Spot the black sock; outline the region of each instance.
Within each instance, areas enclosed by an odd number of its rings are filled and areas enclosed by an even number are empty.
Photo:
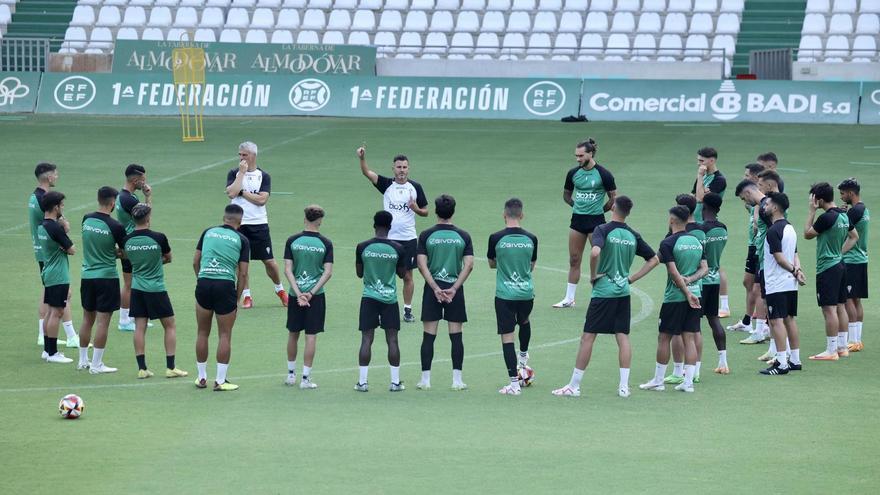
[[[143,354],[138,354],[140,355],[136,355],[136,358],[139,370],[146,370],[147,368],[146,364],[145,363],[145,355]]]
[[[44,337],[44,349],[50,357],[51,356],[57,353],[57,338]]]
[[[462,370],[463,358],[464,354],[463,337],[462,333],[449,334],[451,342],[451,352],[452,368],[455,370]]]
[[[531,334],[531,327],[530,322],[519,325],[519,334],[520,352],[527,352],[528,350]]]
[[[421,359],[422,371],[429,371],[431,368],[434,351],[434,343],[436,336],[423,331],[423,340],[421,346]]]
[[[746,325],[750,325],[751,321],[751,316],[748,314],[744,314],[743,318],[742,319],[742,323]]]
[[[511,379],[517,376],[517,361],[515,347],[514,343],[503,343],[502,347],[505,364],[508,370],[508,374]]]
[[[167,369],[175,369],[175,356],[173,355],[167,355],[166,358],[166,365]]]

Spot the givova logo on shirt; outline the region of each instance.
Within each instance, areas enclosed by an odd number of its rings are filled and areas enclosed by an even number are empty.
[[[322,247],[312,246],[293,244],[291,247],[292,250],[298,251],[302,251],[320,253],[324,253],[326,249]]]
[[[533,244],[530,242],[506,242],[500,242],[499,247],[502,248],[518,248],[522,249],[529,248],[533,248]]]
[[[453,244],[458,245],[462,244],[461,239],[453,238],[432,238],[428,240],[428,245],[449,244]]]
[[[397,254],[384,253],[378,252],[368,251],[363,253],[364,258],[374,258],[387,259],[391,260],[391,259],[395,260],[398,258]]]
[[[635,241],[627,239],[619,238],[615,237],[611,237],[607,241],[613,244],[618,244],[628,246],[635,246]]]
[[[152,244],[150,245],[136,245],[126,246],[126,250],[133,251],[154,251],[159,249],[159,245]]]
[[[83,226],[83,231],[87,231],[96,233],[104,235],[110,235],[110,231],[102,229],[85,224]]]
[[[382,296],[392,296],[395,294],[395,290],[392,288],[383,284],[383,282],[377,279],[367,287]]]

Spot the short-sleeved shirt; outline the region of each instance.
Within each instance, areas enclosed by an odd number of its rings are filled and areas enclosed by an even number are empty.
[[[700,225],[705,237],[703,241],[706,261],[707,259],[708,273],[702,280],[703,285],[716,285],[720,284],[720,260],[728,239],[728,231],[726,225],[716,220],[706,221]]]
[[[765,213],[764,206],[770,201],[768,197],[764,196],[760,201],[759,204],[754,207],[758,209],[757,230],[754,239],[754,246],[756,247],[759,264],[759,268],[763,266],[764,256],[764,251],[763,247],[765,242],[767,230],[773,223],[772,217]]]
[[[705,259],[702,241],[695,236],[693,232],[680,231],[665,238],[661,243],[658,251],[659,261],[665,264],[674,262],[680,274],[684,277],[690,276],[697,272],[703,259]],[[686,297],[675,284],[672,277],[668,274],[663,303],[688,301]],[[700,281],[694,281],[687,287],[691,293],[698,297],[702,295]]]
[[[391,228],[388,235],[388,239],[407,241],[417,238],[415,224],[415,212],[408,206],[413,199],[420,208],[426,207],[428,202],[422,187],[417,181],[409,180],[401,185],[391,178],[379,175],[375,186],[383,195],[383,209],[391,213],[393,218]]]
[[[793,265],[796,252],[797,235],[793,226],[784,218],[775,222],[768,230],[763,248],[765,252],[763,265],[765,290],[767,294],[798,290],[798,284],[794,275],[779,264],[773,254],[782,253],[786,260]]]
[[[616,190],[615,180],[611,172],[597,163],[592,169],[586,169],[580,165],[569,170],[565,177],[564,190],[572,192],[573,214],[592,215],[603,215],[606,193]]]
[[[454,284],[462,270],[464,256],[474,256],[473,247],[471,237],[467,232],[449,224],[438,224],[420,233],[418,241],[417,254],[426,255],[428,268],[434,280]]]
[[[288,238],[285,243],[284,258],[292,261],[292,270],[298,287],[301,292],[308,292],[315,286],[325,271],[324,267],[325,263],[333,263],[333,246],[330,240],[316,232],[304,231]],[[321,287],[315,294],[324,294],[324,287]]]
[[[363,266],[363,289],[362,296],[387,304],[397,303],[396,283],[398,270],[406,266],[403,248],[400,244],[389,239],[379,238],[373,238],[357,244],[356,253],[356,264]]]
[[[596,227],[592,236],[592,246],[601,248],[597,273],[604,275],[595,282],[592,291],[592,298],[616,298],[630,295],[629,271],[636,255],[648,260],[655,256],[655,252],[642,238],[639,233],[632,229],[625,223],[613,221]]]
[[[723,198],[727,185],[726,177],[719,171],[714,172],[716,173],[706,174],[703,178],[703,185],[710,192],[718,194]],[[703,223],[703,218],[702,214],[703,208],[703,203],[701,202],[697,204],[697,205],[694,215],[698,223]],[[696,179],[692,188],[692,194],[696,194]]]
[[[868,252],[867,254],[870,214],[864,203],[860,202],[847,210],[847,214],[851,226],[854,226],[859,236],[858,240],[853,248],[843,255],[844,262],[848,264],[863,264],[868,262]]]
[[[242,225],[257,225],[268,224],[268,218],[266,205],[256,205],[245,198],[240,191],[239,195],[231,200],[231,204],[235,204],[239,206],[245,211],[242,220]],[[271,179],[270,175],[258,167],[253,171],[246,171],[242,182],[242,187],[241,191],[247,191],[253,194],[263,193],[261,192],[271,193]],[[236,168],[229,171],[227,175],[227,187],[235,181],[239,169]]]
[[[123,188],[117,197],[115,211],[116,209],[117,218],[124,228],[126,233],[129,234],[136,229],[135,223],[133,218],[131,215],[132,209],[140,202],[138,196]]]
[[[132,264],[132,288],[144,292],[166,292],[164,277],[163,256],[171,251],[167,238],[164,234],[147,229],[138,229],[127,235],[124,240],[124,251],[126,256]]]
[[[814,222],[813,228],[818,234],[816,251],[817,263],[816,273],[818,274],[838,264],[842,261],[841,249],[851,228],[847,214],[843,209],[835,207],[827,210]]]
[[[94,212],[84,216],[82,222],[82,251],[83,257],[81,279],[111,279],[118,278],[117,265],[117,247],[122,248],[126,235],[124,227],[117,221],[107,214],[100,212]]]
[[[68,253],[65,251],[74,245],[61,225],[54,219],[44,219],[37,229],[37,237],[43,257],[44,266],[41,275],[44,287],[48,287],[70,283]]]
[[[250,247],[248,239],[237,230],[228,225],[221,225],[206,229],[201,235],[195,249],[201,252],[201,260],[197,278],[224,280],[237,282],[238,265],[242,262],[249,262],[250,257]]]
[[[495,296],[500,299],[509,300],[530,300],[534,298],[534,288],[531,269],[531,264],[537,260],[538,239],[535,235],[519,227],[509,227],[490,235],[488,244],[487,259],[496,261],[496,289]]]
[[[29,197],[28,204],[28,214],[31,238],[36,261],[43,261],[43,257],[40,243],[37,236],[37,230],[44,218],[44,213],[41,206],[42,197],[47,192],[38,186]]]

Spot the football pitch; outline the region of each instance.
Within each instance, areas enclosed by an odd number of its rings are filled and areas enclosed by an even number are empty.
[[[809,282],[800,291],[799,323],[803,358],[824,349],[823,323],[815,299],[815,242],[802,239],[810,183],[858,177],[866,206],[880,209],[880,132],[871,126],[621,123],[578,124],[484,121],[299,118],[207,119],[207,142],[183,145],[177,118],[25,117],[0,118],[0,147],[4,153],[0,194],[0,265],[5,281],[0,352],[1,493],[474,493],[853,493],[877,489],[880,393],[876,376],[878,308],[865,303],[865,350],[835,363],[804,361],[804,371],[780,377],[760,376],[757,358],[767,347],[739,345],[744,333],[728,333],[730,376],[713,375],[717,354],[705,322],[702,381],[694,394],[637,390],[653,374],[658,314],[667,275],[661,266],[635,285],[633,304],[631,398],[617,397],[617,349],[612,337],[599,337],[578,398],[555,398],[549,391],[568,383],[589,299],[588,275],[582,278],[575,310],[552,310],[565,291],[570,208],[560,199],[566,171],[574,165],[574,143],[590,135],[599,143],[598,161],[614,173],[619,191],[636,201],[629,223],[656,249],[667,229],[667,213],[677,193],[690,191],[696,172],[696,149],[713,145],[729,185],[720,217],[731,233],[721,262],[729,274],[732,315],[743,314],[742,269],[746,253],[746,213],[733,192],[745,165],[761,152],[776,151],[791,203],[790,219],[799,234],[798,248]],[[141,163],[153,188],[153,229],[167,233],[175,260],[164,271],[178,322],[177,366],[190,372],[190,378],[137,380],[131,333],[118,332],[114,315],[104,361],[120,372],[96,376],[39,360],[36,305],[40,284],[27,227],[27,198],[35,186],[33,168],[40,160],[57,163],[73,240],[80,245],[79,218],[95,209],[96,189],[105,185],[121,188],[126,164]],[[317,391],[286,387],[286,317],[259,262],[250,264],[255,308],[241,311],[234,330],[230,380],[242,388],[226,394],[196,389],[193,251],[201,230],[221,222],[226,172],[236,164],[238,144],[247,139],[259,144],[258,165],[273,176],[269,218],[278,263],[286,237],[302,229],[302,207],[316,202],[328,211],[321,232],[335,243],[334,275],[327,285],[327,326],[319,338],[313,373]],[[402,152],[410,157],[410,177],[424,185],[432,214],[417,221],[419,231],[434,224],[433,198],[447,192],[458,200],[455,224],[472,234],[477,261],[466,287],[469,322],[464,326],[466,392],[452,392],[449,342],[442,324],[436,342],[431,391],[417,391],[421,323],[403,324],[400,337],[405,393],[389,393],[385,341],[377,331],[368,394],[355,392],[358,347],[357,314],[362,284],[354,272],[354,247],[373,235],[372,214],[381,207],[381,196],[360,172],[354,150],[365,141],[370,168],[389,176],[392,156]],[[488,234],[503,228],[502,206],[513,195],[524,200],[524,227],[539,236],[531,360],[537,380],[517,398],[496,393],[507,380],[493,311],[494,277],[485,260]],[[64,422],[57,413],[57,401],[68,392],[80,395],[87,405],[82,419]],[[159,322],[147,335],[147,363],[160,373],[165,361]],[[82,322],[78,294],[81,254],[71,257],[74,323]],[[416,274],[415,312],[419,313],[423,282]],[[216,336],[212,334],[209,378],[213,378]],[[872,263],[870,281],[877,281],[878,265]]]

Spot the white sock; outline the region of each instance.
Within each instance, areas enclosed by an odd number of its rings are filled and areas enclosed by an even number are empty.
[[[667,370],[667,364],[656,363],[655,370],[654,383],[663,383],[664,378]]]
[[[79,350],[79,363],[86,363],[89,361],[88,354],[88,347],[82,348],[84,347],[80,347]]]
[[[720,350],[722,351],[718,351],[719,361],[719,367],[722,368],[728,368],[727,357],[727,351],[725,350]]]
[[[577,284],[567,283],[565,300],[568,301],[574,301],[576,297]]]
[[[305,364],[302,368],[302,370],[303,378],[306,379],[310,377],[311,371],[311,367],[309,366],[305,366]]]
[[[453,383],[454,383],[458,384],[463,383],[462,378],[462,370],[458,370],[454,369],[452,371]]]
[[[38,332],[39,338],[42,339],[44,338],[44,319],[39,319],[39,323]]]
[[[686,387],[693,387],[694,382],[693,382],[695,374],[695,370],[696,366],[694,365],[684,365],[684,383]]]
[[[95,347],[93,351],[93,355],[91,363],[92,367],[96,367],[102,363],[103,356],[105,349]]]
[[[431,371],[429,370],[423,370],[421,376],[421,382],[426,384],[430,384],[430,379]]]
[[[856,330],[857,332],[857,338],[856,342],[862,343],[862,328],[863,322],[859,321],[861,322],[856,322],[857,326]]]
[[[64,321],[63,324],[63,328],[68,340],[75,338],[77,335],[75,331],[74,326],[72,321]]]
[[[695,368],[695,376],[699,376],[701,368],[701,361],[696,361]]]
[[[620,377],[619,386],[628,388],[629,384],[629,380],[630,370],[629,368],[619,368],[619,373]]]
[[[207,362],[197,362],[198,377],[201,381],[202,379],[207,380]]]
[[[836,353],[837,347],[837,336],[832,336],[834,337],[826,337],[826,351],[829,355],[830,354]]]
[[[790,358],[789,358],[792,364],[797,364],[795,365],[801,364],[800,358],[799,349],[790,349]]]
[[[288,372],[291,374],[295,374],[296,366],[296,361],[294,360],[292,361],[288,361]]]
[[[129,308],[120,308],[119,324],[124,325],[130,323],[131,319],[129,315]]]
[[[727,295],[720,295],[720,309],[725,311],[729,311],[729,296]]]
[[[850,322],[848,325],[848,334],[849,338],[848,342],[854,342],[852,343],[859,341],[857,340],[858,324],[855,322]]]
[[[683,375],[684,363],[682,362],[679,363],[675,362],[674,363],[673,375],[679,377]]]
[[[574,389],[579,389],[580,384],[584,374],[584,370],[580,370],[574,367],[573,371],[569,386]]]
[[[768,353],[771,354],[775,355],[777,351],[777,347],[776,344],[775,339],[771,338],[769,346]]]
[[[837,344],[838,348],[846,348],[848,340],[848,332],[846,331],[840,331],[838,334],[837,340]]]
[[[765,328],[767,325],[766,320],[759,319],[755,319],[755,330],[756,334],[760,336],[766,333]]]
[[[249,297],[251,296],[251,292],[249,288],[247,289],[243,289],[242,293],[242,297]]]
[[[404,308],[405,310],[407,309],[412,310],[412,306],[411,304],[407,305],[409,304],[404,304]]]
[[[274,290],[276,294],[281,291],[284,290],[283,284],[275,284],[274,286]]]
[[[217,374],[216,383],[221,384],[225,383],[228,368],[228,364],[217,363]]]
[[[357,382],[361,384],[365,384],[367,383],[368,373],[368,366],[359,366],[359,382]]]
[[[787,369],[789,367],[788,362],[787,353],[784,351],[777,351],[775,357],[777,363],[779,368],[783,369]]]
[[[399,374],[400,368],[399,366],[390,366],[390,370],[391,382],[399,385],[400,381]]]
[[[520,389],[520,386],[518,377],[510,377],[510,384],[513,389]]]

